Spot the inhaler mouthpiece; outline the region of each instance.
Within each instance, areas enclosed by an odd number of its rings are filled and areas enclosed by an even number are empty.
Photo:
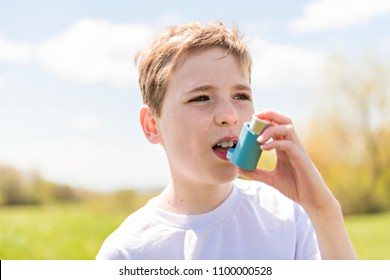
[[[261,120],[254,115],[252,117],[252,121],[244,123],[243,127],[240,134],[238,142],[235,149],[230,149],[227,154],[227,159],[239,167],[245,170],[255,170],[256,168],[262,152],[260,145],[257,140],[258,137],[271,123]]]

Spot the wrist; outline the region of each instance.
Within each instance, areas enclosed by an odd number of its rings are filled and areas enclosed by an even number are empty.
[[[342,209],[340,204],[336,198],[332,195],[327,199],[327,201],[316,207],[308,207],[304,208],[306,212],[312,221],[313,222],[316,220],[325,220],[339,218],[343,219]]]
[[[334,198],[323,207],[315,209],[309,209],[307,213],[311,221],[317,237],[322,259],[357,259],[357,257],[345,226],[344,219],[341,207],[338,201]]]

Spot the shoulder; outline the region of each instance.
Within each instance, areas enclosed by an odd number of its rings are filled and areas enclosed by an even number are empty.
[[[315,233],[308,216],[302,207],[297,203],[286,197],[274,188],[265,184],[256,181],[236,180],[235,183],[241,194],[240,215],[251,215],[256,219],[250,219],[252,224],[256,220],[258,223],[263,225],[262,231],[270,233],[273,239],[278,239],[281,244],[285,244],[285,248],[294,243],[295,249],[294,258],[299,259],[314,259],[319,258],[319,251]],[[290,244],[286,243],[290,239]]]
[[[154,223],[147,205],[146,205],[127,217],[123,223],[113,232],[109,235],[103,243],[96,258],[99,259],[132,259],[128,252],[135,252],[142,250],[143,244],[139,241],[144,239],[142,237],[146,232],[152,234],[153,234]]]
[[[241,206],[247,206],[258,208],[262,213],[266,213],[280,219],[286,220],[292,220],[296,221],[303,217],[306,215],[303,209],[300,205],[283,195],[279,191],[272,187],[260,182],[247,180],[238,179],[234,181],[235,185],[241,194]]]

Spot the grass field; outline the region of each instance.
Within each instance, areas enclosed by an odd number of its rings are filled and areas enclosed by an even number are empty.
[[[126,216],[125,214],[114,213],[109,214],[79,205],[69,205],[65,206],[21,207],[0,208],[0,259],[54,259],[67,260],[94,259],[104,239],[123,221]]]
[[[77,259],[94,259],[104,239],[129,215],[123,211],[107,212],[82,205],[67,205],[63,206],[17,207],[0,208],[0,259],[58,259],[62,260]],[[346,223],[355,247],[360,259],[390,259],[390,212],[380,214],[353,216],[346,218]]]
[[[346,224],[356,251],[360,259],[371,260],[390,260],[390,212],[386,212],[384,213],[365,215],[350,216],[346,218]]]

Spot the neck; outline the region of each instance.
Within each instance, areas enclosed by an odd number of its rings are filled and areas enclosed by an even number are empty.
[[[179,183],[177,180],[172,180],[159,196],[157,201],[157,206],[163,210],[174,213],[179,214],[195,215],[196,214],[203,214],[211,211],[218,207],[229,195],[232,190],[233,185],[232,182],[220,185]]]

